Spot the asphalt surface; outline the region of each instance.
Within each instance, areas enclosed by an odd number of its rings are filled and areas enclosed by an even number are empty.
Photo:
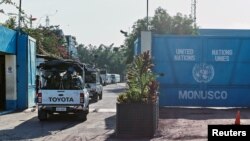
[[[81,117],[74,115],[53,115],[48,121],[40,122],[37,117],[37,112],[36,108],[30,108],[23,111],[4,111],[0,117],[0,141],[10,140],[39,141],[129,141],[180,141],[184,140],[201,141],[207,141],[208,125],[234,125],[237,112],[240,111],[240,125],[250,125],[250,108],[229,108],[213,107],[209,108],[199,107],[161,107],[159,111],[159,123],[157,132],[153,138],[136,139],[128,138],[120,138],[115,135],[116,111],[116,97],[125,90],[125,84],[123,83],[109,85],[104,87],[103,99],[96,102],[92,102],[90,105],[90,112],[87,117],[87,121],[82,122]]]

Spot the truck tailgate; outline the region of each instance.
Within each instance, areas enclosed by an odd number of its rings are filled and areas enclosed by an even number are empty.
[[[65,104],[69,105],[74,104],[72,105],[76,104],[80,104],[80,93],[83,91],[79,90],[44,90],[40,91],[42,92],[42,104]]]

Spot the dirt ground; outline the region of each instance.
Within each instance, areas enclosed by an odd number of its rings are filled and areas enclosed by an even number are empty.
[[[207,141],[207,133],[208,125],[234,125],[237,111],[240,111],[240,125],[250,125],[250,109],[244,108],[171,108],[167,108],[160,108],[159,123],[158,132],[155,138],[150,140],[156,141],[161,140],[172,141],[170,140],[177,141],[184,140]]]

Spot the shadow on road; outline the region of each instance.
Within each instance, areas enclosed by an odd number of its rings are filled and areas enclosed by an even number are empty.
[[[37,117],[34,117],[28,120],[23,122],[12,129],[1,130],[0,133],[0,140],[27,140],[37,138],[54,134],[61,131],[62,130],[70,128],[80,123],[82,123],[81,118],[76,115],[72,115],[68,114],[70,115],[54,115],[51,117],[46,121],[40,122]]]
[[[115,131],[116,119],[116,115],[112,115],[114,116],[111,116],[107,118],[105,118],[105,125],[106,129],[114,129]]]
[[[90,104],[97,103],[99,101],[95,101],[95,100],[90,98],[89,103]]]
[[[141,138],[129,137],[130,136],[126,137],[122,136],[124,137],[115,136],[117,135],[114,133],[112,134],[107,138],[106,139],[105,141],[149,141],[153,138]]]
[[[109,135],[108,136],[105,141],[129,141],[127,140],[132,141],[150,141],[150,138],[138,138],[127,136],[128,137],[124,136],[120,137],[116,135],[115,131],[114,133],[113,133]],[[112,129],[115,130],[116,126],[116,115],[113,115],[113,116],[106,118],[105,121],[106,129],[110,129],[108,130]]]
[[[219,108],[185,108],[167,107],[161,107],[159,111],[159,118],[162,119],[181,119],[179,118],[185,119],[198,120],[217,119],[234,119],[238,110],[239,110],[241,114],[241,118],[249,119],[250,117],[250,109],[248,108],[226,108],[228,109],[223,108],[217,109]]]

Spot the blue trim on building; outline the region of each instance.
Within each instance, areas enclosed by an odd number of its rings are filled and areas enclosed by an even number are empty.
[[[13,110],[6,110],[8,111],[4,111],[0,112],[0,116],[1,115],[9,114],[15,111]]]
[[[17,106],[17,100],[6,100],[6,110],[15,110]]]
[[[132,54],[136,55],[139,55],[141,52],[141,39],[139,38],[137,38],[134,43],[134,53]]]
[[[36,94],[35,85],[32,85],[28,86],[28,107],[36,106],[35,105],[35,96]]]
[[[28,78],[28,107],[32,107],[35,106],[35,97],[36,93],[35,89],[36,85],[35,83],[36,67],[36,42],[33,38],[29,37],[28,40],[28,50],[27,54],[28,58],[28,75],[29,73]]]
[[[28,107],[28,70],[28,59],[27,55],[28,49],[27,51],[28,41],[28,36],[27,34],[19,33],[21,34],[18,39],[17,56],[17,101],[17,109],[24,109]]]

